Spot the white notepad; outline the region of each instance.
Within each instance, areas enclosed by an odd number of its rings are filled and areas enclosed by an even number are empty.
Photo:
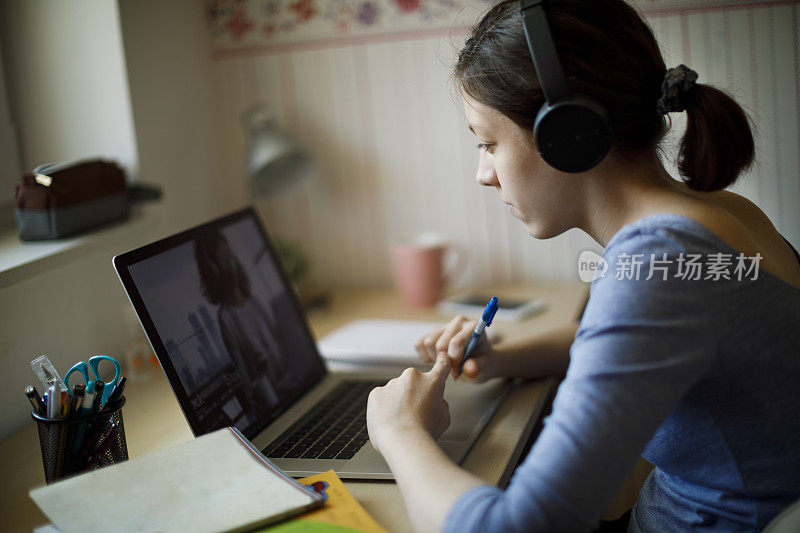
[[[282,472],[265,458],[234,428],[225,428],[176,446],[32,490],[30,496],[54,524],[65,533],[95,531],[190,531],[194,532],[241,531],[282,520],[323,505],[322,497],[306,488]]]
[[[318,343],[319,351],[333,369],[337,370],[344,367],[359,368],[363,366],[414,366],[423,364],[414,347],[415,342],[436,328],[444,326],[441,322],[372,319],[353,321],[322,338]]]
[[[422,361],[414,346],[417,341],[432,331],[445,325],[445,321],[440,322],[378,319],[352,321],[322,338],[318,344],[319,351],[325,360],[329,369],[333,371],[367,371],[414,366],[423,370],[432,366]],[[495,342],[498,338],[496,333],[488,331],[490,341]]]

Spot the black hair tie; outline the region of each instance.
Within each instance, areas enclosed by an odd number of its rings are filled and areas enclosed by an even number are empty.
[[[664,76],[661,88],[661,95],[656,105],[656,110],[661,116],[671,112],[679,112],[683,111],[687,108],[682,101],[682,95],[694,87],[699,74],[686,66],[682,64],[677,67],[667,70]]]

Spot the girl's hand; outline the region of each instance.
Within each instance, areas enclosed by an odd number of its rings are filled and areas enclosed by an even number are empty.
[[[429,333],[415,344],[415,348],[423,361],[430,363],[435,361],[439,352],[447,352],[451,369],[450,374],[455,380],[458,376],[458,369],[466,346],[478,321],[469,321],[466,317],[457,316],[444,326]],[[497,356],[484,332],[472,353],[470,359],[465,362],[462,375],[480,382],[496,377]]]
[[[435,364],[430,371],[423,373],[413,368],[408,368],[397,378],[391,380],[384,386],[373,389],[368,397],[367,412],[367,423],[370,440],[375,448],[380,452],[392,443],[391,434],[396,431],[407,432],[422,430],[431,435],[434,440],[438,439],[450,424],[449,406],[443,397],[444,389],[450,366],[448,357],[443,352],[436,360]]]

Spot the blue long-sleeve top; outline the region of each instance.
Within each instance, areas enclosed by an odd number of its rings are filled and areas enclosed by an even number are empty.
[[[467,490],[448,513],[445,531],[590,531],[641,454],[655,466],[633,509],[629,531],[758,531],[784,507],[800,496],[800,290],[761,269],[754,275],[752,259],[741,263],[751,271],[736,270],[738,253],[707,228],[684,216],[658,213],[625,226],[609,241],[603,256],[609,267],[604,276],[592,282],[590,296],[570,352],[570,365],[538,439],[504,491],[487,485]],[[694,254],[700,254],[701,277],[687,266]],[[719,274],[727,259],[727,280]],[[639,278],[634,277],[634,265],[639,264]]]

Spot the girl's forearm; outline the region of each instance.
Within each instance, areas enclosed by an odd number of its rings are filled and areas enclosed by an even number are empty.
[[[384,443],[381,448],[382,453],[394,474],[405,504],[408,515],[415,530],[419,532],[440,531],[451,508],[461,495],[471,488],[485,484],[481,479],[461,469],[450,460],[430,435],[422,429],[396,429],[393,433],[389,444]]]
[[[535,378],[555,376],[560,377],[565,375],[569,362],[569,352],[579,325],[577,321],[521,341],[494,346],[497,354],[497,375],[504,377],[516,377]]]

